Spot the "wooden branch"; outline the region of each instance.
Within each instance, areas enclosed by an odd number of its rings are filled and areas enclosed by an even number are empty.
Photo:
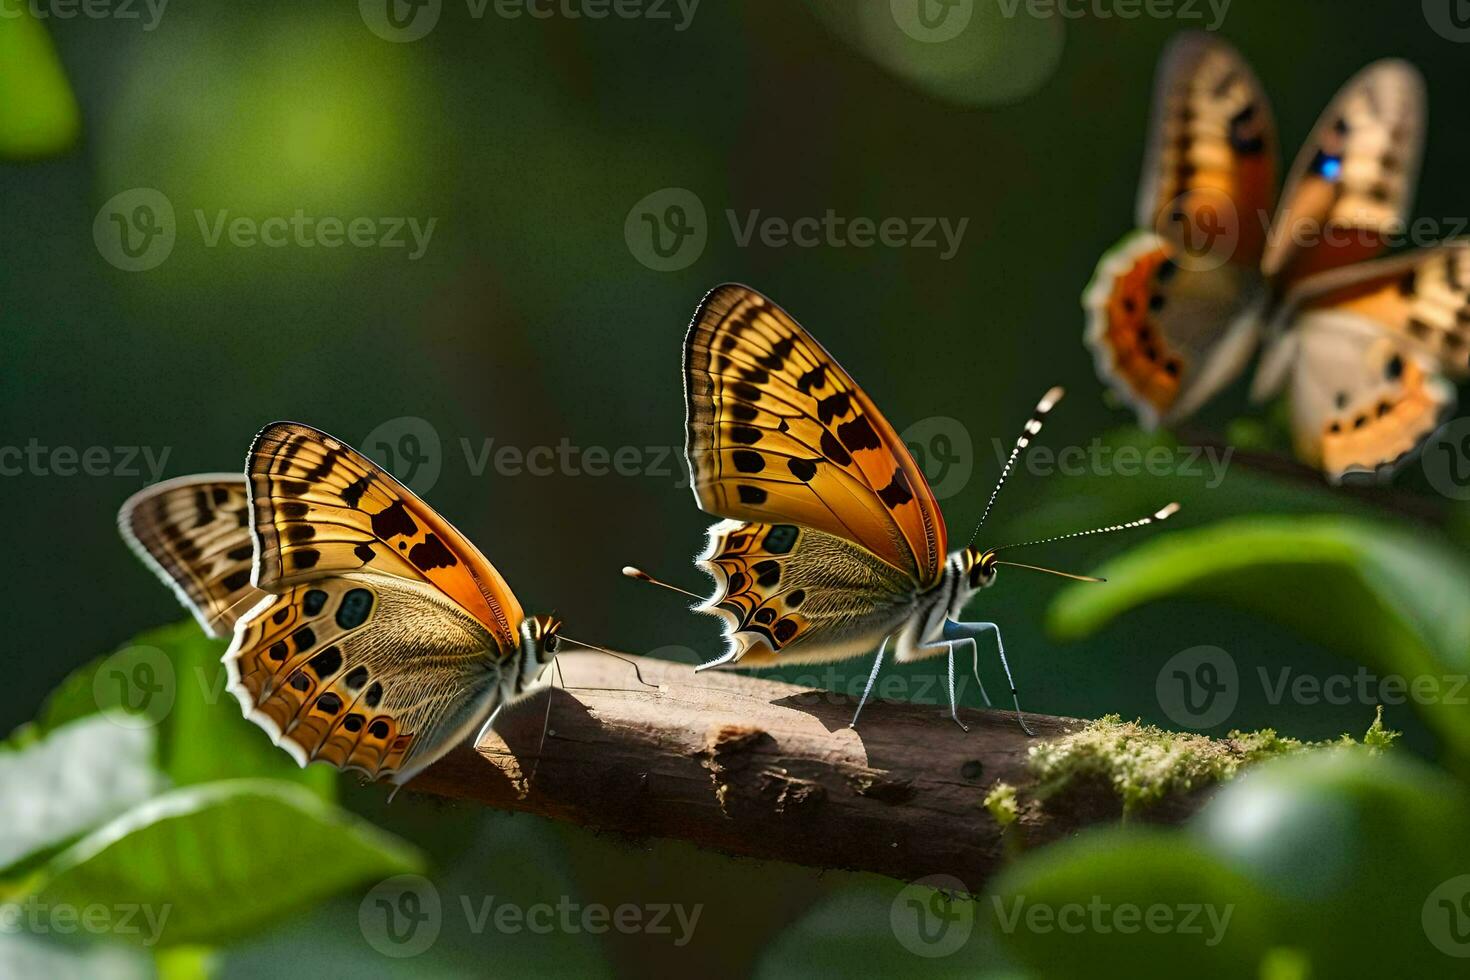
[[[1111,786],[1083,783],[1043,804],[1027,803],[1005,834],[981,802],[998,781],[1014,785],[1029,800],[1028,749],[1086,724],[1072,719],[1027,715],[1037,738],[1026,736],[1011,712],[961,710],[970,732],[962,732],[939,706],[873,701],[864,710],[858,731],[847,727],[856,703],[844,695],[727,672],[694,673],[688,665],[632,657],[654,689],[639,686],[628,664],[596,654],[574,653],[558,658],[567,687],[550,690],[549,725],[544,693],[516,707],[476,746],[461,746],[409,785],[409,790],[471,800],[634,836],[677,838],[731,854],[878,873],[906,880],[943,872],[978,890],[1020,841],[1029,846],[1064,836],[1089,823],[1117,819],[1122,808]],[[1179,821],[1201,802],[1198,793],[1158,803],[1145,819]]]

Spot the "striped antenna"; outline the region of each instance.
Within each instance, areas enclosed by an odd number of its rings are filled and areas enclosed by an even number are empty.
[[[1046,538],[1006,545],[988,550],[991,554],[1013,548],[1027,547],[1082,537],[1107,534],[1141,527],[1166,520],[1180,510],[1180,504],[1173,502],[1151,515],[1131,522],[1060,535]]]
[[[973,543],[989,516],[998,496],[1020,455],[1029,445],[1031,441],[1041,430],[1045,418],[1066,393],[1060,385],[1050,388],[1037,405],[1035,410],[1025,426],[1004,466],[980,519],[972,534],[969,544]]]

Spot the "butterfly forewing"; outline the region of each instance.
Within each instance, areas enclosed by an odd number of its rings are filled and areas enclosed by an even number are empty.
[[[524,614],[506,582],[472,544],[436,512],[369,459],[338,440],[309,426],[283,422],[267,427],[256,438],[247,462],[254,529],[259,548],[256,585],[268,591],[330,575],[366,570],[431,584],[482,622],[503,650],[517,648],[516,628]]]
[[[754,523],[796,523],[851,540],[926,586],[939,578],[945,555],[945,526],[933,494],[906,447],[865,393],[822,347],[775,303],[748,287],[727,284],[710,291],[697,310],[685,343],[688,455],[697,501],[708,513]]]
[[[1295,161],[1271,231],[1271,241],[1261,266],[1265,275],[1277,279],[1280,293],[1310,275],[1375,257],[1387,248],[1386,235],[1403,231],[1418,179],[1425,124],[1425,97],[1422,76],[1411,64],[1398,60],[1384,60],[1368,66],[1346,84],[1323,113]]]
[[[263,593],[251,584],[253,546],[250,534],[246,481],[238,474],[207,474],[173,479],[144,489],[125,502],[119,513],[119,526],[125,541],[165,583],[172,587],[209,636],[229,636],[238,618],[261,600]]]

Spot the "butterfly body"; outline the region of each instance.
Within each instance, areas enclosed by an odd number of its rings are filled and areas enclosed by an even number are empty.
[[[124,504],[118,518],[125,539],[180,597],[210,635],[233,637],[224,657],[228,689],[248,716],[301,765],[321,761],[401,785],[493,719],[495,713],[548,683],[561,627],[555,618],[525,615],[499,573],[454,527],[370,460],[335,438],[297,423],[276,423],[257,435],[243,475],[214,474],[168,481],[142,491]]]

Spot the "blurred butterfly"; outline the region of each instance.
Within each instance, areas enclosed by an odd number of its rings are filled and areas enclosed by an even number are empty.
[[[962,611],[976,592],[994,583],[999,565],[1038,569],[1000,559],[1011,546],[983,549],[972,545],[948,555],[945,522],[927,480],[894,430],[867,395],[820,344],[772,300],[743,285],[720,285],[707,295],[695,313],[684,347],[688,461],[696,500],[704,511],[729,519],[710,528],[708,546],[696,563],[716,580],[714,595],[696,608],[724,620],[725,654],[697,668],[771,666],[843,659],[879,650],[862,701],[867,699],[890,642],[900,663],[947,653],[951,716],[959,723],[954,704],[954,651],[968,643],[978,678],[978,637],[993,631],[1019,718],[1020,707],[996,624],[961,621]],[[981,519],[982,526],[1010,469],[1063,393],[1055,388],[1043,398],[1013,450]],[[1051,541],[1142,526],[1168,517],[1177,507],[1173,504],[1146,519],[1044,540]],[[625,575],[665,585],[631,566]]]
[[[1470,264],[1460,242],[1381,262],[1367,262],[1385,249],[1385,236],[1402,231],[1418,175],[1425,122],[1424,87],[1418,71],[1403,60],[1384,60],[1368,66],[1342,88],[1319,119],[1289,174],[1280,207],[1275,196],[1278,140],[1268,100],[1251,69],[1231,46],[1211,36],[1186,35],[1172,45],[1161,63],[1137,212],[1139,228],[1103,257],[1083,299],[1088,318],[1085,337],[1101,376],[1148,428],[1183,421],[1240,374],[1264,335],[1269,346],[1253,385],[1253,398],[1263,402],[1288,385],[1296,454],[1335,482],[1352,473],[1386,477],[1422,444],[1454,406],[1455,390],[1445,376],[1470,377]]]
[[[551,616],[526,616],[508,585],[478,549],[433,509],[369,459],[342,442],[306,425],[281,421],[259,432],[250,450],[244,475],[216,474],[181,477],[143,490],[122,505],[118,524],[127,543],[178,595],[210,636],[234,636],[224,657],[229,689],[246,713],[302,766],[316,760],[402,786],[464,738],[488,726],[502,709],[548,683],[562,624]]]

